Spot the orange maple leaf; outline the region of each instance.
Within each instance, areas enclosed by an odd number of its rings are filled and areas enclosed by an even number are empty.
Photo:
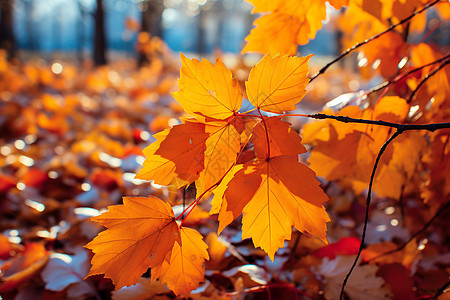
[[[142,168],[136,176],[136,178],[146,180],[154,180],[156,184],[167,185],[172,185],[176,188],[189,184],[196,180],[199,176],[200,172],[204,169],[204,158],[206,147],[206,142],[210,135],[205,132],[205,125],[201,123],[187,121],[183,124],[177,125],[155,135],[156,141],[142,151],[146,157]]]
[[[330,220],[322,204],[328,199],[315,178],[315,173],[305,165],[292,156],[278,156],[262,161],[254,161],[244,164],[244,168],[238,171],[227,185],[223,198],[226,205],[225,209],[230,212],[234,218],[243,212],[242,227],[242,238],[252,238],[256,247],[261,247],[269,256],[273,261],[275,252],[284,245],[284,241],[291,238],[291,225],[302,232],[307,232],[327,243],[326,230],[326,223]]]
[[[373,167],[375,159],[381,147],[393,132],[391,128],[385,127],[361,124],[352,125],[346,124],[345,125],[318,121],[304,127],[305,141],[313,144],[314,148],[308,161],[317,174],[328,180],[351,180],[354,189],[358,194],[366,188],[370,178],[370,171]],[[414,165],[410,166],[398,153],[394,155],[392,150],[398,148],[395,144],[401,140],[395,142],[387,148],[381,159],[378,171],[375,178],[374,187],[380,188],[380,193],[391,196],[398,195],[399,191],[388,186],[378,185],[378,181],[395,183],[397,179],[404,182],[410,177],[415,169]],[[355,118],[372,119],[393,122],[403,122],[409,112],[409,106],[404,99],[394,96],[388,96],[379,100],[373,109],[369,109],[362,111],[356,107],[347,107],[339,113]],[[420,138],[417,142],[405,143],[422,148]],[[312,135],[316,137],[311,140]],[[388,169],[383,172],[384,167]]]
[[[278,117],[272,117],[270,118],[266,118],[254,127],[251,141],[253,142],[256,154],[259,159],[264,159],[268,158],[268,148],[266,134],[266,129],[269,141],[270,149],[270,157],[285,155],[298,157],[298,154],[305,153],[306,149],[301,142],[301,138],[299,134],[290,128],[290,123],[283,121]]]
[[[312,55],[304,57],[272,56],[267,54],[251,69],[248,80],[246,83],[246,89],[249,101],[256,107],[262,110],[275,113],[282,113],[285,111],[294,110],[296,104],[303,98],[306,93],[305,88],[309,81],[307,76],[309,71],[308,62]]]
[[[188,119],[184,123],[156,135],[157,141],[143,151],[147,158],[137,178],[152,180],[159,184],[181,186],[195,180],[198,198],[208,191],[215,193],[210,213],[219,213],[219,232],[244,211],[243,226],[244,237],[253,237],[255,245],[265,250],[272,259],[278,248],[282,247],[285,239],[290,239],[292,226],[303,232],[307,232],[326,241],[326,222],[330,221],[322,204],[328,199],[320,187],[313,171],[298,161],[298,154],[306,152],[298,134],[290,128],[290,124],[277,117],[269,118],[265,117],[257,123],[254,117],[238,114],[241,98],[240,91],[230,73],[219,60],[213,65],[206,61],[189,60],[182,55],[183,66],[181,71],[180,90],[174,95],[187,112],[195,115],[196,120]],[[246,86],[248,98],[257,109],[277,113],[295,109],[295,104],[301,101],[306,92],[309,57],[294,57],[266,55],[251,71]],[[244,164],[235,162],[250,138],[253,143],[257,159]]]
[[[314,39],[317,31],[322,28],[322,22],[326,17],[326,5],[324,0],[304,0],[300,2],[293,0],[276,0],[272,1],[262,0],[246,0],[254,5],[253,13],[267,13],[255,21],[256,26],[245,39],[247,43],[241,53],[253,51],[275,55],[280,53],[294,55],[297,51],[297,46],[307,44],[310,39]],[[349,0],[334,0],[329,2],[338,9],[343,5],[347,5]]]
[[[240,149],[240,135],[236,128],[232,124],[225,122],[220,122],[216,124],[210,123],[206,123],[206,130],[210,135],[205,144],[206,148],[204,154],[204,168],[200,174],[198,180],[196,181],[197,197],[203,194],[204,191],[212,186],[222,178],[223,176],[236,161],[237,155]]]
[[[157,198],[151,196],[147,197],[123,197],[123,205],[109,206],[107,212],[90,219],[108,228],[100,233],[96,238],[84,247],[93,250],[92,266],[87,276],[104,273],[106,277],[111,278],[117,290],[124,286],[133,286],[148,268],[153,268],[170,259],[171,252],[174,244],[181,244],[179,228],[175,221],[174,215],[170,205]]]
[[[179,230],[181,238],[181,244],[175,243],[174,242],[170,260],[164,262],[160,265],[152,268],[152,282],[159,278],[160,281],[165,282],[176,295],[185,297],[189,296],[190,292],[198,287],[199,283],[204,281],[204,277],[205,271],[203,266],[205,259],[209,260],[209,256],[207,250],[208,246],[203,240],[202,235],[195,230],[190,228],[182,227]]]

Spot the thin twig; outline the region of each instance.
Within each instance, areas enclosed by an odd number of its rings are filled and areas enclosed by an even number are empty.
[[[434,296],[433,299],[438,299],[438,297],[444,293],[446,289],[450,286],[450,281],[448,281],[441,287],[440,287]]]
[[[269,159],[271,158],[270,151],[270,141],[268,133],[268,127],[266,123],[266,121],[262,115],[260,109],[258,108],[257,110],[261,118],[265,131],[266,138],[267,142],[267,159]]]
[[[186,206],[185,208],[186,204],[186,189],[189,187],[185,186],[187,187],[183,188],[183,202],[182,207],[184,212],[186,208]],[[182,215],[181,220],[182,222],[184,219],[184,214],[180,214]]]
[[[450,206],[450,202],[447,202],[439,208],[439,209],[435,214],[421,229],[416,232],[405,242],[401,245],[395,249],[388,251],[366,261],[369,262],[373,261],[381,257],[400,251],[405,248],[407,244],[408,244],[415,238],[422,233],[426,231],[426,230],[443,212]]]
[[[316,78],[321,74],[322,74],[332,65],[356,49],[368,43],[373,40],[378,38],[383,35],[393,30],[397,27],[407,22],[415,16],[420,13],[426,10],[439,2],[441,0],[436,0],[426,5],[421,9],[415,12],[409,16],[397,23],[392,25],[384,31],[377,34],[367,39],[362,42],[356,44],[350,48],[343,52],[337,57],[326,65],[310,79],[310,82],[314,80]]]
[[[428,67],[445,60],[449,58],[450,57],[450,53],[448,53],[448,54],[441,58],[437,60],[421,66],[413,69],[407,72],[401,74],[393,79],[389,80],[386,81],[370,89],[362,95],[366,96],[384,88],[389,85],[394,84],[413,73],[414,73],[423,69],[424,68]]]
[[[414,98],[420,87],[430,78],[434,75],[446,65],[450,63],[450,59],[445,61],[439,66],[439,67],[435,69],[425,76],[425,77],[418,85],[413,91],[407,101],[407,103],[410,103]]]
[[[399,131],[404,132],[402,131],[415,130],[427,130],[433,132],[439,129],[450,128],[450,122],[444,123],[417,124],[406,124],[394,123],[381,120],[375,121],[376,120],[357,119],[344,116],[339,116],[329,115],[318,113],[319,114],[308,115],[308,117],[316,119],[333,119],[341,122],[348,123],[357,123],[377,125],[395,128]]]
[[[344,290],[348,280],[356,265],[358,261],[362,251],[365,247],[365,240],[368,222],[372,188],[376,170],[380,159],[387,147],[396,137],[400,135],[404,131],[397,130],[381,147],[376,159],[375,162],[370,179],[366,203],[365,219],[363,229],[360,246],[356,257],[349,271],[344,279],[340,294],[340,299],[342,300],[344,295]]]
[[[291,290],[297,294],[300,294],[307,297],[313,300],[313,296],[306,292],[296,288],[295,287],[285,283],[267,283],[269,284],[248,288],[247,288],[241,291],[227,292],[218,291],[220,295],[231,297],[236,296],[240,294],[245,293],[256,292],[260,292],[264,290],[269,286],[273,288],[285,288]]]

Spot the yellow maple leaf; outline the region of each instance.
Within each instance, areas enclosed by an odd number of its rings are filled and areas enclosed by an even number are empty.
[[[295,0],[275,0],[271,1],[263,0],[246,0],[254,5],[253,13],[268,13],[258,18],[254,23],[256,26],[246,38],[247,43],[242,52],[243,53],[254,51],[262,53],[279,54],[287,54],[292,55],[297,52],[297,46],[307,44],[310,39],[314,39],[317,31],[322,28],[322,22],[326,17],[326,9],[325,0],[304,0],[300,2]],[[348,4],[348,0],[332,0],[331,4],[338,9]]]
[[[295,104],[302,100],[306,92],[305,88],[309,81],[307,76],[309,71],[308,62],[312,55],[304,57],[272,56],[268,54],[262,58],[260,62],[251,69],[248,80],[246,83],[246,89],[249,101],[256,107],[262,110],[275,113],[280,113],[295,109]]]
[[[224,122],[217,125],[206,123],[206,130],[210,135],[205,143],[206,147],[204,157],[204,168],[201,172],[197,181],[196,180],[197,198],[205,191],[219,181],[228,170],[236,161],[237,155],[240,149],[240,135],[236,128],[231,124]]]
[[[216,119],[225,119],[231,116],[240,109],[242,101],[242,94],[240,90],[238,81],[226,67],[218,57],[215,66],[206,60],[199,61],[195,59],[190,60],[181,53],[182,66],[180,76],[178,83],[180,90],[172,94],[177,101],[178,101],[185,111],[193,115],[200,120],[204,120],[205,116]]]
[[[237,217],[243,211],[242,228],[242,238],[253,238],[255,247],[261,247],[269,256],[273,261],[275,252],[284,245],[284,241],[291,238],[291,226],[302,232],[307,232],[327,243],[326,230],[326,224],[330,220],[322,204],[328,199],[315,178],[315,173],[305,165],[299,162],[293,156],[278,156],[262,161],[255,161],[244,164],[244,168],[236,172],[233,179],[229,182],[223,196],[223,201],[227,205],[225,209],[232,212],[233,217]]]

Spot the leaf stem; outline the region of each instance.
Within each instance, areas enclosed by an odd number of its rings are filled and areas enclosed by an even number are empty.
[[[182,220],[180,226],[181,227],[182,227],[184,222],[197,204],[203,196],[218,185],[219,185],[222,180],[227,173],[232,169],[230,168],[220,180],[211,186],[203,192],[200,196],[195,199],[195,201],[190,204],[179,216],[174,219],[178,220],[181,216],[183,216],[187,210],[191,207],[192,207],[191,209]]]
[[[243,115],[247,114],[256,110],[258,108],[254,108],[252,109],[242,113],[237,114],[239,115]]]
[[[356,257],[349,271],[345,277],[343,283],[340,294],[340,300],[342,300],[344,296],[344,290],[348,280],[356,265],[358,261],[362,251],[365,247],[365,240],[367,229],[369,215],[369,211],[371,200],[371,194],[376,170],[379,162],[382,155],[385,151],[387,147],[396,137],[400,135],[403,131],[398,129],[382,146],[376,158],[375,162],[370,179],[366,203],[365,219],[363,229],[360,246]]]
[[[266,122],[264,118],[261,113],[260,109],[258,108],[257,110],[261,118],[265,129],[265,133],[267,142],[267,152],[268,156],[267,159],[270,159],[270,142],[268,134],[268,130]]]
[[[337,57],[326,65],[321,69],[311,78],[309,83],[311,82],[320,75],[324,73],[330,66],[337,62],[356,49],[368,43],[393,30],[397,27],[407,22],[415,16],[420,13],[428,9],[439,2],[441,0],[435,0],[426,5],[421,9],[413,13],[409,16],[395,24],[394,24],[389,27],[384,31],[377,34],[367,39],[362,42],[356,44],[350,48],[349,48],[343,52]]]
[[[175,218],[175,220],[176,220],[180,219],[190,208],[190,210],[182,220],[180,226],[180,227],[183,226],[184,222],[197,204],[205,194],[212,190],[213,188],[217,187],[236,164],[236,162],[235,161],[219,180],[207,189],[198,197],[185,209],[184,209],[180,215]],[[238,161],[237,160],[248,143],[250,139],[251,135],[246,141],[241,147],[240,151],[237,155],[236,161]]]

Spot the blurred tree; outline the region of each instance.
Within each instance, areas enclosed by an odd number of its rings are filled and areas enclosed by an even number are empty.
[[[96,66],[104,65],[107,63],[106,58],[106,41],[104,21],[104,13],[103,0],[96,0],[97,8],[95,14],[95,21],[94,44],[94,51],[93,56],[94,62]]]
[[[79,62],[83,61],[83,53],[85,45],[85,41],[86,37],[85,30],[86,18],[88,14],[88,10],[83,1],[78,1],[79,15],[79,22],[77,28],[77,38],[78,48],[77,53]]]
[[[198,38],[197,51],[199,55],[204,55],[206,52],[206,11],[200,7],[199,9],[199,13],[197,17],[197,24]]]
[[[34,21],[33,12],[35,9],[35,4],[34,0],[26,0],[24,3],[25,12],[26,20],[25,24],[26,28],[27,42],[27,48],[32,51],[33,51],[37,50],[39,33],[38,34],[38,30],[36,26],[34,26]]]
[[[164,10],[164,5],[162,0],[146,0],[139,3],[139,9],[142,13],[141,26],[141,32],[146,32],[153,36],[162,37],[163,32],[162,25],[162,14]],[[139,55],[139,65],[148,62],[148,58],[142,51]]]
[[[15,52],[16,48],[13,31],[13,10],[14,0],[0,0],[0,48],[5,49],[8,53],[10,58],[15,56]]]

